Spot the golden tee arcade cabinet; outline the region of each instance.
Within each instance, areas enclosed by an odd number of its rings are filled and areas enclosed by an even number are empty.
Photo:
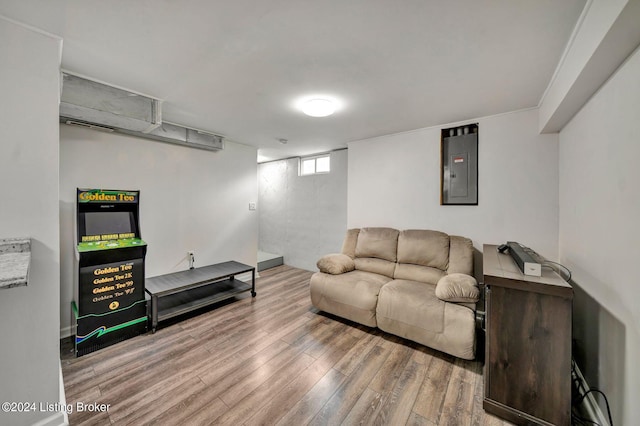
[[[139,191],[104,190],[100,189],[77,189],[77,239],[76,254],[78,266],[78,278],[72,305],[73,312],[76,319],[76,333],[75,346],[76,356],[83,355],[145,332],[147,328],[147,313],[145,295],[145,283],[144,260],[146,253],[146,243],[140,238],[139,215]]]

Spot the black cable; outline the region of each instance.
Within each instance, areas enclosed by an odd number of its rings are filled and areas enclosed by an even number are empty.
[[[545,259],[545,258],[529,247],[524,246],[520,245],[524,251],[533,257],[537,259],[540,264],[544,267],[548,267],[557,272],[554,268],[547,264],[552,264],[557,265],[564,269],[567,273],[568,277],[564,281],[570,281],[572,274],[570,270],[565,266],[557,262],[550,261]],[[560,274],[562,278],[562,274],[558,273]]]
[[[580,394],[580,397],[573,401],[572,405],[574,408],[582,404],[584,400],[589,393],[597,393],[601,395],[604,399],[606,405],[609,422],[609,426],[613,426],[612,417],[608,400],[604,392],[596,388],[592,388],[585,391],[582,381],[578,378],[576,370],[576,363],[572,358],[571,369],[572,375],[576,375],[573,379],[574,386],[576,390]],[[584,425],[584,422],[589,422],[589,424],[598,425],[600,424],[588,419],[583,418],[572,412],[572,420],[578,420],[580,423],[580,425]]]
[[[605,394],[605,393],[600,390],[595,388],[591,388],[581,396],[581,397],[577,403],[578,404],[582,403],[582,402],[589,393],[597,393],[603,396],[606,406],[610,425],[613,426],[612,416],[611,413],[609,404],[608,399]]]
[[[564,269],[567,273],[568,277],[564,280],[568,282],[571,280],[572,274],[570,270],[565,266],[557,262],[550,261],[546,259],[542,265],[543,266],[556,270],[549,265],[548,266],[549,262],[551,264],[557,265]]]

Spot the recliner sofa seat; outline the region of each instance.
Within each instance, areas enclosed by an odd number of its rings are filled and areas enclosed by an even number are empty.
[[[419,343],[464,359],[475,359],[475,304],[479,297],[479,290],[473,274],[473,247],[470,239],[458,236],[450,236],[442,232],[429,230],[398,230],[390,228],[362,228],[348,230],[341,252],[323,256],[317,264],[320,271],[312,275],[310,283],[310,293],[312,304],[318,309]]]

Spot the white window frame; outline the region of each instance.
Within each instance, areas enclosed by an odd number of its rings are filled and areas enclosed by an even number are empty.
[[[331,156],[329,152],[325,154],[320,154],[311,156],[301,157],[299,159],[299,176],[309,176],[321,174],[326,174],[330,173],[331,169],[330,161],[331,163]],[[329,170],[325,171],[317,171],[317,163],[318,159],[323,159],[327,158],[329,162]],[[303,169],[303,164],[307,161],[311,161],[309,160],[313,160],[313,172],[309,172],[305,173]]]

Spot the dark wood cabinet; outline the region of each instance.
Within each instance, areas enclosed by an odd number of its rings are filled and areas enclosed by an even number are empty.
[[[509,255],[498,253],[496,245],[483,245],[483,269],[486,292],[486,335],[484,376],[485,390],[483,406],[486,411],[517,424],[552,425],[571,425],[571,323],[573,291],[570,285],[550,269],[544,267],[542,277],[527,276],[523,274]]]

